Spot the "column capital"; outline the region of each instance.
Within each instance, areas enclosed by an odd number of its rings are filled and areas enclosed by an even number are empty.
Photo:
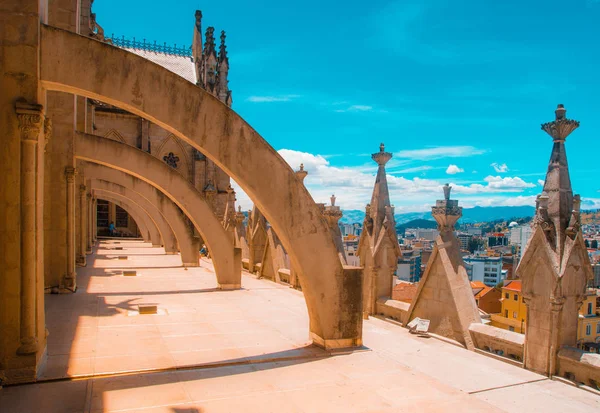
[[[23,100],[20,100],[15,103],[15,112],[16,112],[19,124],[19,130],[23,141],[37,142],[44,121],[43,106],[38,104],[30,104]]]
[[[83,195],[86,191],[87,188],[86,187],[84,184],[81,184],[79,187],[80,195],[83,196]]]
[[[74,181],[75,176],[77,172],[77,169],[73,167],[66,167],[65,170],[65,175],[69,183],[73,183]]]

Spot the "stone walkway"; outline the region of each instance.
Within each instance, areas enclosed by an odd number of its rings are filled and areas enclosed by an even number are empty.
[[[0,412],[162,412],[176,413],[239,412],[380,412],[425,411],[587,412],[600,410],[600,397],[584,391],[436,339],[415,337],[399,326],[373,317],[364,323],[365,350],[333,355],[309,345],[307,313],[302,294],[284,286],[244,275],[242,291],[215,292],[216,280],[210,263],[203,261],[201,268],[184,269],[178,266],[179,257],[163,255],[163,250],[140,242],[103,243],[88,260],[88,267],[78,269],[79,291],[72,295],[47,295],[48,365],[42,378],[47,380],[81,376],[76,380],[58,380],[30,385],[7,387],[0,390]],[[138,315],[138,304],[158,304],[158,315]],[[138,277],[123,277],[120,268],[138,269]],[[118,255],[127,255],[128,260],[119,260]]]

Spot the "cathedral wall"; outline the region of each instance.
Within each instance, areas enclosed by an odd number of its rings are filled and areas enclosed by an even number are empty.
[[[141,132],[141,122],[139,117],[133,115],[125,114],[110,113],[96,110],[94,118],[93,134],[115,140],[135,147],[139,147]]]

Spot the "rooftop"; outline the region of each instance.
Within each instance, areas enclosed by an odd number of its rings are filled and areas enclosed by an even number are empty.
[[[503,289],[509,290],[512,291],[521,292],[521,286],[522,288],[521,281],[519,280],[513,280],[515,281],[511,281],[504,286]]]
[[[63,316],[49,318],[48,365],[44,380],[81,376],[79,380],[63,380],[3,388],[0,392],[0,409],[12,413],[31,412],[197,412],[343,412],[453,411],[588,412],[600,409],[600,398],[590,393],[481,354],[468,351],[446,340],[415,336],[395,323],[372,317],[364,323],[364,348],[358,351],[330,353],[309,345],[306,307],[301,292],[245,274],[242,291],[214,291],[216,284],[211,262],[202,261],[202,267],[185,269],[174,265],[176,257],[164,255],[164,250],[138,242],[120,242],[128,261],[119,260],[111,242],[102,242],[85,268],[80,268],[80,290],[74,295],[47,295],[47,312]],[[158,304],[158,315],[137,315],[136,308],[141,303]],[[138,277],[125,277],[119,274],[122,268],[137,269]]]

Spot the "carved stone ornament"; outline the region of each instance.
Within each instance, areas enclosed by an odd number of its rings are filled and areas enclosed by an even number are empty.
[[[43,115],[43,106],[38,104],[30,104],[23,100],[18,100],[15,105],[15,110],[18,118],[20,135],[22,140],[27,141],[37,142],[43,123],[44,116]]]
[[[52,119],[48,117],[46,117],[44,121],[44,152],[46,152],[48,142],[49,142],[52,137],[52,133],[53,129]]]
[[[177,164],[179,161],[181,159],[172,152],[169,152],[168,155],[163,156],[163,159],[166,164],[175,169],[177,168]]]

